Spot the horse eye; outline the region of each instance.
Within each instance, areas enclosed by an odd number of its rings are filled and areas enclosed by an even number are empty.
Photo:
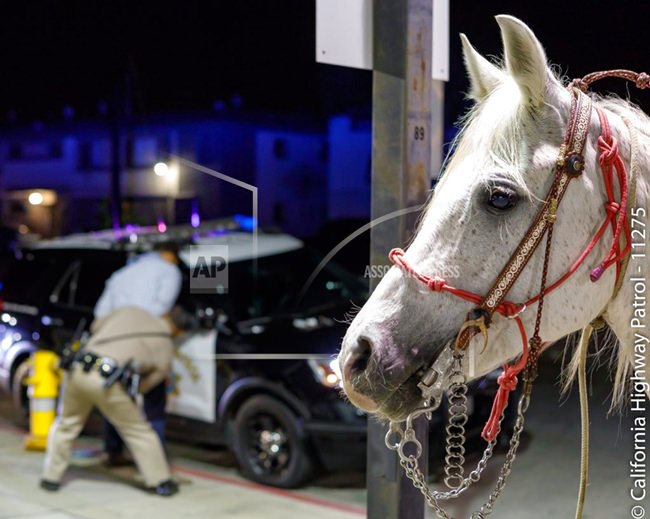
[[[512,209],[517,203],[519,198],[517,192],[509,188],[503,187],[492,187],[489,192],[489,195],[487,203],[491,209],[501,212]]]

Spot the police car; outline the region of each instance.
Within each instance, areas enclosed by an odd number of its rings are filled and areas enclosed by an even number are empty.
[[[345,330],[344,316],[353,304],[362,304],[367,294],[363,283],[333,263],[319,265],[322,259],[296,238],[282,233],[254,232],[240,219],[203,224],[200,228],[180,227],[161,233],[155,228],[132,228],[70,236],[36,243],[9,267],[0,294],[0,386],[11,395],[17,408],[26,409],[27,397],[23,383],[28,371],[26,360],[39,347],[59,351],[90,325],[96,302],[108,277],[135,255],[149,249],[156,240],[179,239],[184,283],[177,304],[196,319],[197,325],[179,338],[168,397],[168,436],[231,447],[245,476],[258,482],[281,487],[298,487],[319,469],[361,468],[365,461],[366,418],[340,397],[340,375],[334,358]]]

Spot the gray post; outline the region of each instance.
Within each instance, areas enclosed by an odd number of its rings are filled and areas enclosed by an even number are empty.
[[[112,225],[113,229],[119,229],[122,225],[122,197],[121,180],[123,164],[123,153],[124,143],[122,135],[123,131],[123,113],[122,98],[119,87],[115,87],[112,110],[111,131],[111,171],[110,194],[110,209]]]
[[[441,121],[436,121],[436,131],[432,132],[432,102],[443,103],[440,84],[432,91],[431,67],[432,39],[432,0],[375,0],[373,7],[374,71],[373,82],[372,215],[373,219],[403,208],[420,205],[425,202],[430,185],[432,164],[439,165],[440,148],[436,150],[432,161],[432,143],[441,143]],[[368,426],[368,466],[367,475],[369,519],[416,519],[424,517],[424,499],[404,475],[394,452],[388,450],[383,443],[386,427],[370,419]],[[418,214],[392,220],[372,228],[371,234],[371,264],[387,264],[387,254],[391,248],[405,245],[413,228]],[[425,447],[428,443],[428,423],[422,419],[415,424],[418,437]],[[422,470],[427,473],[427,448],[420,461]],[[438,105],[437,114],[442,113]]]

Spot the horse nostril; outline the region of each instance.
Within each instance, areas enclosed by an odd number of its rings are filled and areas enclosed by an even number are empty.
[[[351,374],[364,372],[366,370],[372,350],[372,345],[369,339],[364,337],[360,337],[357,342],[352,351],[349,367]]]

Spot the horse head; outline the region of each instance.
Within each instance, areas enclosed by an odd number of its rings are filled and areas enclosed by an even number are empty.
[[[549,68],[544,49],[531,30],[520,21],[509,16],[498,16],[504,51],[503,65],[495,65],[480,55],[461,34],[465,63],[470,82],[469,97],[475,102],[464,121],[454,151],[420,221],[420,225],[404,257],[415,270],[430,277],[444,279],[446,284],[484,296],[530,227],[553,182],[555,168],[570,117],[572,94]],[[434,291],[398,267],[391,268],[348,328],[340,355],[345,392],[354,405],[393,420],[402,419],[423,401],[417,385],[423,372],[452,343],[473,304],[445,292]],[[593,236],[602,219],[605,194],[598,161],[597,139],[601,127],[594,111],[589,122],[589,132],[583,154],[585,162],[584,173],[571,184],[559,209],[553,235],[553,250],[548,269],[549,282],[563,275]],[[612,294],[615,281],[614,269],[607,270],[598,283],[591,282],[589,274],[597,258],[606,254],[607,246],[601,242],[593,250],[594,261],[586,261],[567,281],[546,297],[540,332],[545,341],[555,341],[583,327],[602,312]],[[522,342],[515,322],[495,313],[489,329],[489,340],[486,349],[480,336],[471,339],[463,368],[470,378],[480,377],[522,353]],[[543,246],[538,248],[507,295],[507,301],[524,302],[539,292],[544,256]],[[520,314],[527,331],[534,329],[535,307]]]

